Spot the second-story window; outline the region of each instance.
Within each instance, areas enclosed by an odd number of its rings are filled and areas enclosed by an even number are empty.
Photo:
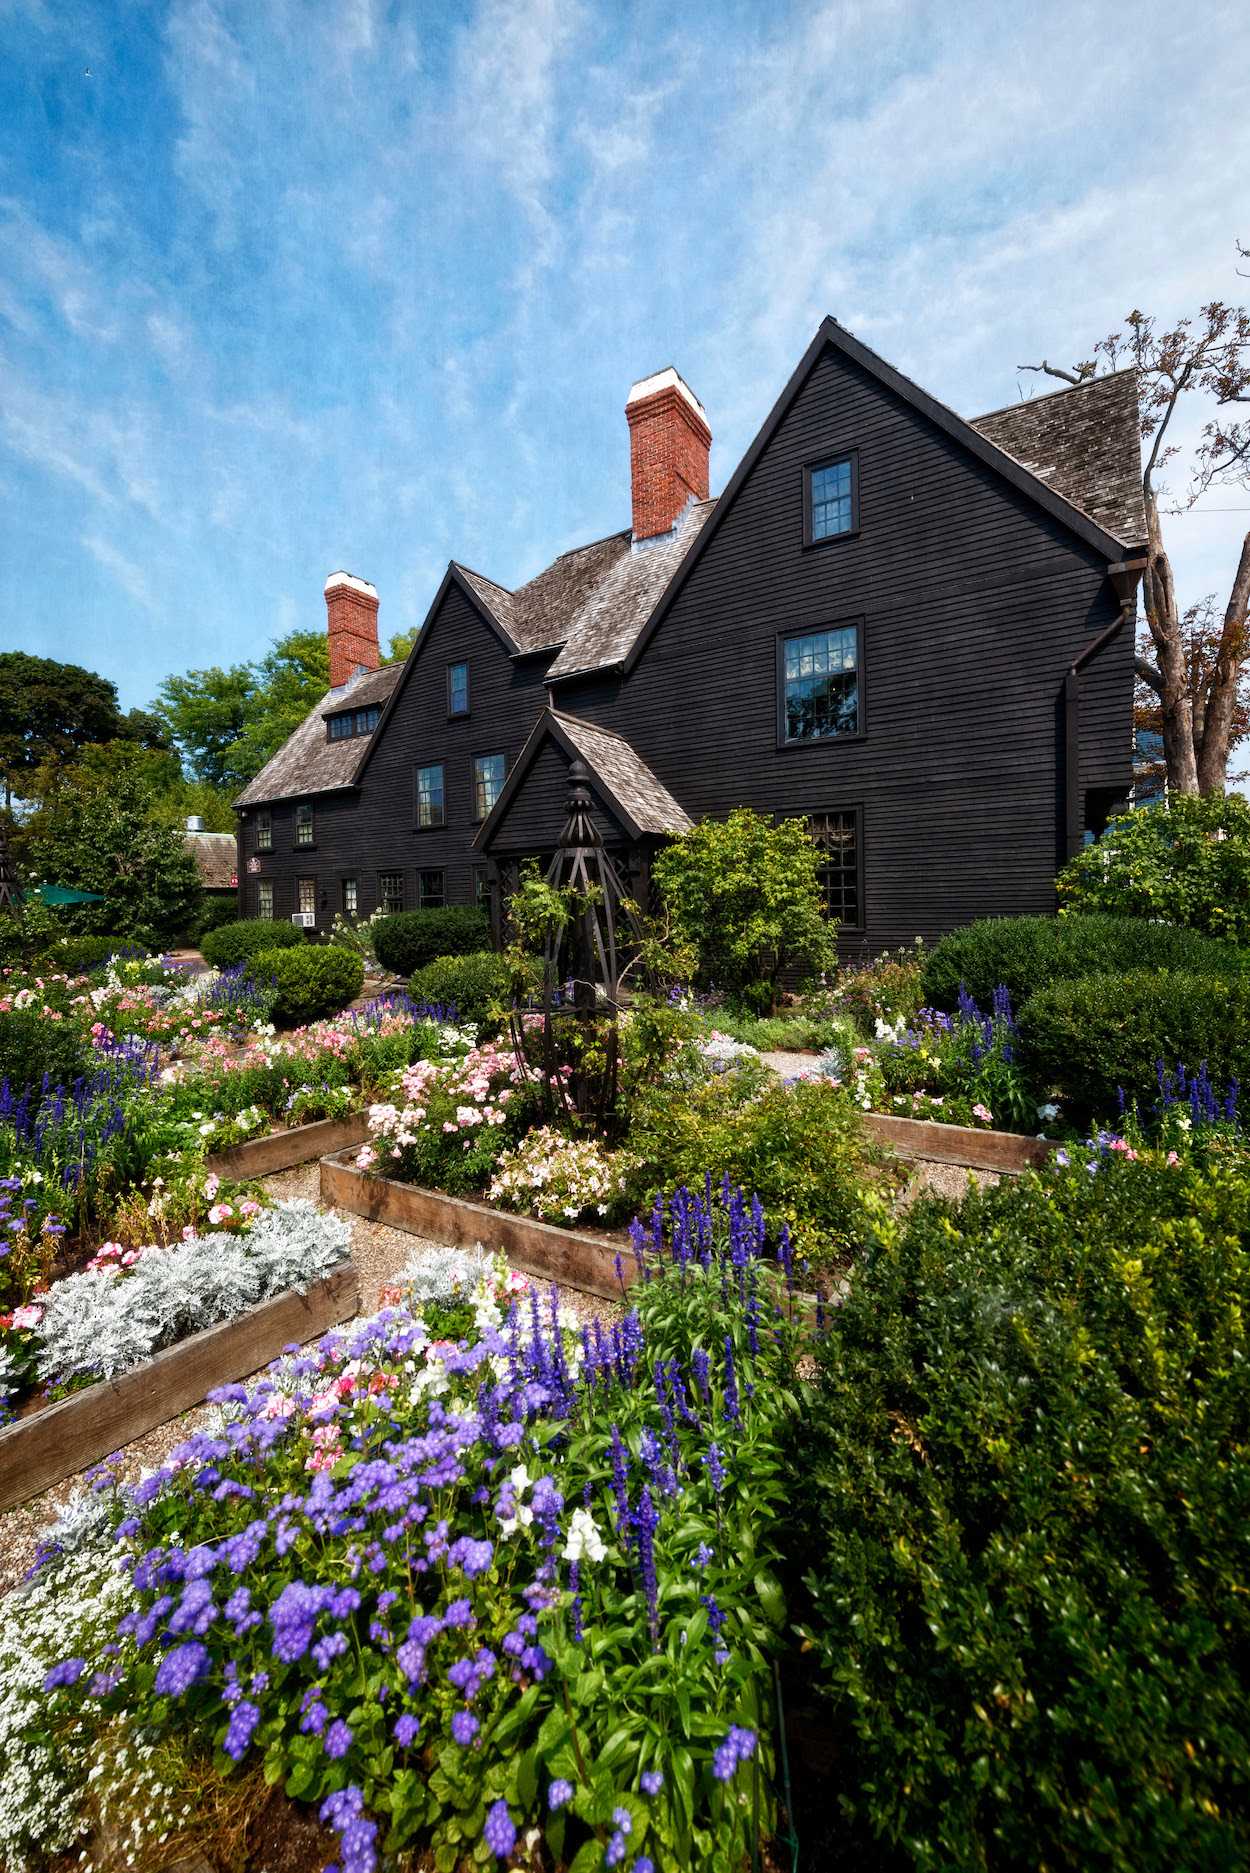
[[[502,788],[505,776],[505,758],[502,753],[477,756],[474,761],[473,782],[474,820],[485,820],[493,808]]]
[[[447,664],[447,708],[449,716],[463,716],[468,714],[470,709],[469,686],[469,666],[466,660]]]
[[[256,814],[256,850],[261,851],[271,851],[273,846],[272,831],[272,817],[269,809],[263,809]]]
[[[783,638],[779,641],[780,739],[788,744],[859,733],[861,728],[859,626],[854,624]]]
[[[415,773],[415,801],[416,823],[419,828],[442,827],[445,822],[444,765],[438,763],[416,768]]]
[[[858,469],[854,453],[804,469],[805,495],[804,536],[806,544],[811,545],[856,532],[858,528]]]
[[[312,804],[305,802],[296,805],[295,814],[295,847],[311,847],[314,843],[314,816]]]

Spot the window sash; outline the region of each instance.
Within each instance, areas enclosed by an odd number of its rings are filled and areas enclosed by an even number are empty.
[[[827,458],[804,468],[804,543],[809,546],[857,533],[859,526],[858,456],[854,450],[840,456]]]
[[[356,916],[358,912],[358,881],[354,878],[342,880],[342,899],[344,913],[350,916]]]
[[[447,667],[447,702],[448,714],[454,716],[469,714],[469,667],[466,661],[451,662]]]
[[[405,899],[405,882],[403,873],[380,873],[379,878],[379,903],[385,914],[393,914],[403,911]]]
[[[502,789],[505,776],[505,758],[503,754],[492,754],[474,758],[474,819],[483,822],[492,810]]]
[[[809,832],[821,855],[818,867],[818,876],[826,915],[843,929],[854,931],[864,928],[863,901],[861,814],[858,808],[833,810],[809,816]]]
[[[301,877],[297,882],[297,902],[300,913],[304,915],[311,914],[315,919],[317,906],[317,888],[315,879]]]
[[[256,882],[255,893],[256,917],[265,920],[274,920],[274,885],[272,880],[261,880]]]
[[[441,868],[418,871],[418,903],[420,908],[427,909],[443,908],[445,904],[444,872]]]
[[[860,628],[856,623],[780,639],[780,725],[783,742],[792,743],[859,734],[861,726]]]
[[[272,851],[272,817],[270,812],[266,811],[257,815],[256,826],[256,846],[259,851]]]
[[[445,825],[445,772],[443,763],[438,763],[416,769],[416,821],[419,828],[439,827]]]
[[[295,843],[297,847],[311,846],[314,842],[314,814],[312,806],[307,804],[301,804],[296,806],[295,831]]]

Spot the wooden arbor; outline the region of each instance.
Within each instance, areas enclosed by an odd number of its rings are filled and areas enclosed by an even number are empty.
[[[622,936],[631,947],[641,938],[636,916],[592,817],[588,769],[580,759],[570,765],[567,817],[545,881],[569,903],[568,919],[549,919],[544,946],[541,1043],[543,1101],[548,1117],[589,1124],[602,1131],[609,1131],[616,1111],[619,1079],[618,1015],[622,1004]]]

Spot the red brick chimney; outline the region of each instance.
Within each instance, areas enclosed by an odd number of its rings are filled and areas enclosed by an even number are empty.
[[[634,541],[643,541],[671,532],[690,500],[708,499],[711,434],[703,407],[674,368],[668,367],[633,384],[625,406],[631,445],[632,527]]]
[[[336,571],[327,578],[324,589],[327,608],[330,685],[336,689],[345,685],[359,669],[374,671],[380,667],[380,657],[377,622],[379,603],[377,591],[372,585],[343,571]]]

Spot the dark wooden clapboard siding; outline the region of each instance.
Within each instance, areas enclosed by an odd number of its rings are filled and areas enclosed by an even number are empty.
[[[852,806],[862,808],[868,940],[873,947],[938,932],[977,915],[1050,909],[1058,845],[1056,702],[1071,657],[1117,616],[1117,603],[1099,555],[848,358],[827,349],[627,679],[576,678],[556,685],[557,705],[622,733],[693,818],[723,814],[736,804],[795,814]],[[780,750],[776,744],[776,636],[854,618],[864,619],[864,736]],[[1082,780],[1085,786],[1128,786],[1132,635],[1125,632],[1083,680]],[[850,446],[860,451],[860,536],[808,549],[802,546],[802,466]]]

